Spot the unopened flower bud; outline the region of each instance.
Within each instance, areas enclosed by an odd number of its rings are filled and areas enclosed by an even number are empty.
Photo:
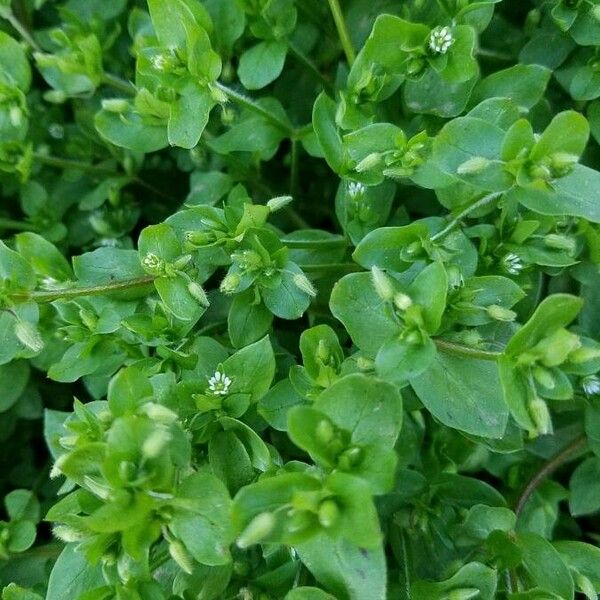
[[[44,347],[44,343],[36,327],[31,323],[18,319],[14,327],[14,332],[18,340],[29,350],[36,353],[41,351]]]
[[[224,104],[228,102],[228,97],[225,92],[215,85],[209,85],[209,88],[211,96],[214,101],[219,104]]]
[[[111,98],[102,100],[102,108],[106,111],[112,113],[120,114],[124,113],[128,111],[130,106],[128,101],[126,99],[116,98]]]
[[[564,235],[558,234],[549,234],[543,237],[544,246],[545,245],[550,248],[567,251],[569,254],[573,254],[576,249],[576,241],[572,237]]]
[[[329,499],[322,501],[319,506],[318,513],[318,519],[320,524],[325,528],[330,528],[336,523],[340,515],[340,511],[337,504],[334,500]]]
[[[587,347],[583,346],[571,352],[568,357],[569,362],[573,364],[582,364],[600,358],[600,348],[595,348]]]
[[[388,302],[394,298],[394,287],[390,278],[378,267],[374,265],[371,269],[371,274],[374,287],[377,294],[383,301]]]
[[[376,167],[381,163],[382,157],[380,153],[371,153],[364,158],[356,165],[355,170],[360,173],[363,172],[368,171]]]
[[[215,236],[213,232],[209,231],[187,231],[184,235],[185,240],[189,243],[194,246],[203,246],[211,243],[215,240]]]
[[[85,534],[81,531],[73,527],[66,525],[55,525],[52,529],[53,535],[60,540],[65,543],[69,543],[80,542],[85,538]]]
[[[363,183],[353,181],[348,183],[348,194],[353,200],[357,200],[359,198],[364,194],[366,189]]]
[[[280,196],[270,199],[266,204],[269,209],[272,213],[277,211],[281,209],[290,204],[293,200],[292,196],[287,195],[285,196]]]
[[[447,596],[447,600],[470,600],[476,598],[480,596],[480,590],[476,588],[470,588],[466,587],[464,588],[457,588],[450,591]]]
[[[400,292],[394,295],[393,301],[395,306],[401,311],[405,311],[413,305],[413,302],[409,295],[404,293]]]
[[[487,307],[486,311],[490,317],[494,319],[499,321],[510,322],[514,321],[517,316],[515,312],[511,310],[501,306],[493,304]]]
[[[374,369],[374,362],[373,360],[363,356],[359,356],[356,361],[357,368],[362,371],[369,371]]]
[[[150,402],[141,406],[141,411],[147,415],[151,420],[164,425],[169,425],[175,422],[178,418],[177,413],[162,405],[154,402]]]
[[[54,104],[63,104],[67,99],[67,95],[63,91],[57,90],[50,90],[43,93],[43,98],[48,102]]]
[[[532,368],[532,373],[536,381],[543,387],[550,390],[554,389],[556,385],[554,378],[549,370],[543,367],[537,365]]]
[[[240,284],[241,280],[240,276],[235,273],[230,273],[225,276],[220,285],[220,291],[225,294],[230,294],[234,293]]]
[[[538,397],[536,397],[529,402],[528,411],[533,422],[536,428],[536,433],[539,435],[544,435],[552,433],[552,423],[549,410],[545,401]]]
[[[159,457],[171,440],[171,434],[166,429],[156,428],[145,440],[142,445],[142,454],[148,459],[154,459]]]
[[[317,425],[315,432],[315,436],[321,444],[328,444],[333,439],[335,435],[335,431],[334,427],[331,422],[327,419],[321,419]]]
[[[313,298],[317,293],[314,287],[310,281],[304,273],[294,273],[292,280],[295,286],[300,290]]]
[[[364,453],[363,449],[357,446],[351,446],[342,453],[338,458],[338,467],[345,471],[349,471],[360,463],[364,457]]]
[[[462,175],[471,175],[479,173],[485,169],[489,165],[491,161],[487,158],[478,156],[479,157],[474,157],[460,164],[457,169],[457,174]]]
[[[210,306],[209,300],[202,286],[196,282],[188,282],[187,287],[188,291],[193,298],[202,306],[206,308]]]
[[[263,512],[253,518],[238,538],[236,543],[239,548],[244,549],[252,545],[260,542],[270,535],[274,528],[276,523],[275,516],[270,512]]]
[[[169,553],[178,566],[187,574],[192,574],[194,569],[194,563],[192,558],[182,542],[178,540],[172,540],[169,544]]]

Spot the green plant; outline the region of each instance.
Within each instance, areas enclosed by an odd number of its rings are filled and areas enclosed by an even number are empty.
[[[0,435],[3,445],[1,488],[5,509],[0,526],[0,580],[3,600],[328,600],[389,600],[595,599],[600,591],[600,321],[600,4],[593,0],[514,2],[491,0],[328,0],[0,0],[0,328]]]

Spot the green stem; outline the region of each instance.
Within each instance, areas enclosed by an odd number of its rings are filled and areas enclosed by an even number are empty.
[[[442,230],[431,236],[431,241],[435,241],[442,238],[455,228],[459,223],[463,219],[471,213],[490,204],[502,195],[502,192],[494,192],[485,196],[464,209],[445,226]]]
[[[329,0],[329,5],[338,33],[339,38],[349,66],[351,67],[356,58],[356,54],[350,38],[343,14],[338,0]]]
[[[288,47],[291,53],[296,59],[300,63],[319,81],[328,92],[333,93],[334,88],[330,80],[323,75],[313,61],[302,52],[296,45],[289,41],[288,42]]]
[[[290,168],[290,195],[295,198],[297,194],[299,186],[299,147],[298,149],[299,142],[295,139],[291,141],[291,155],[290,159],[291,163]]]
[[[321,249],[328,250],[334,248],[345,248],[348,246],[348,242],[345,238],[341,238],[318,240],[299,240],[282,238],[282,243],[291,249]]]
[[[9,11],[5,18],[27,44],[36,52],[43,52],[42,48],[39,46],[32,36],[11,11]]]
[[[479,47],[476,52],[479,56],[490,59],[505,62],[512,62],[516,60],[514,56],[506,53],[500,52],[490,49]]]
[[[106,167],[99,166],[80,161],[33,152],[33,158],[46,165],[64,169],[76,169],[84,172],[102,175],[117,175],[118,173],[113,169]]]
[[[360,272],[364,270],[361,267],[353,263],[333,263],[329,264],[299,264],[303,271],[308,272]]]
[[[7,218],[0,218],[0,230],[6,230],[29,231],[34,231],[38,229],[35,225],[28,223]]]
[[[449,354],[453,354],[460,357],[477,359],[491,361],[497,361],[503,353],[479,349],[459,344],[440,338],[435,338],[434,341],[438,349]]]
[[[291,126],[280,119],[251,99],[246,96],[217,81],[214,85],[232,101],[236,103],[241,107],[246,108],[263,117],[263,118],[284,131],[288,137],[293,138],[295,137],[295,130]]]
[[[115,89],[128,95],[135,95],[136,91],[134,86],[129,82],[113,74],[109,73],[104,73],[102,77],[102,82],[107,85]]]
[[[32,300],[38,303],[46,303],[58,300],[66,300],[81,297],[97,295],[102,295],[148,286],[155,280],[154,276],[147,275],[142,277],[119,281],[93,286],[86,287],[49,290],[39,290],[28,293],[19,293],[11,296],[13,299],[23,301]]]
[[[522,512],[527,502],[531,496],[543,482],[548,477],[561,466],[574,457],[574,455],[585,448],[587,444],[587,437],[583,434],[579,436],[545,463],[542,466],[534,475],[525,487],[517,499],[515,506],[515,513],[518,517]]]

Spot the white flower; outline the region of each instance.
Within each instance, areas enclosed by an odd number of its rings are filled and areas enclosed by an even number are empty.
[[[584,378],[581,383],[583,390],[587,396],[594,396],[600,394],[600,378],[595,375],[593,375]]]
[[[167,65],[167,60],[164,55],[160,54],[153,56],[151,60],[152,65],[155,69],[159,71],[163,71],[166,69]]]
[[[431,31],[429,39],[429,48],[435,53],[444,55],[455,41],[449,27],[445,26],[443,27],[437,27]]]
[[[350,182],[348,185],[348,192],[351,198],[354,199],[358,197],[363,195],[365,191],[365,187],[362,183],[358,182]]]
[[[524,265],[520,257],[514,253],[510,253],[505,255],[502,261],[504,269],[511,275],[516,275],[520,274],[524,267]]]
[[[208,378],[209,391],[216,395],[227,395],[230,386],[233,381],[221,371],[217,370],[212,377]]]

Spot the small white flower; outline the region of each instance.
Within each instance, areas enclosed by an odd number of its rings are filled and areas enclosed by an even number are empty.
[[[358,182],[350,182],[348,185],[348,192],[351,198],[355,199],[358,197],[363,195],[365,191],[365,187],[362,183]]]
[[[209,391],[216,395],[227,395],[230,386],[233,381],[221,371],[217,370],[212,377],[208,378]]]
[[[432,30],[429,39],[429,47],[435,54],[445,54],[449,49],[455,40],[449,27],[446,26],[442,27],[437,27]]]
[[[594,374],[583,379],[581,383],[584,392],[588,397],[598,395],[600,394],[600,378]]]
[[[519,275],[524,268],[524,265],[520,257],[514,253],[509,253],[502,258],[502,263],[504,268],[509,274],[514,275]]]
[[[160,54],[158,54],[151,58],[152,65],[155,69],[159,71],[163,71],[165,70],[167,65],[167,61],[164,55]]]

